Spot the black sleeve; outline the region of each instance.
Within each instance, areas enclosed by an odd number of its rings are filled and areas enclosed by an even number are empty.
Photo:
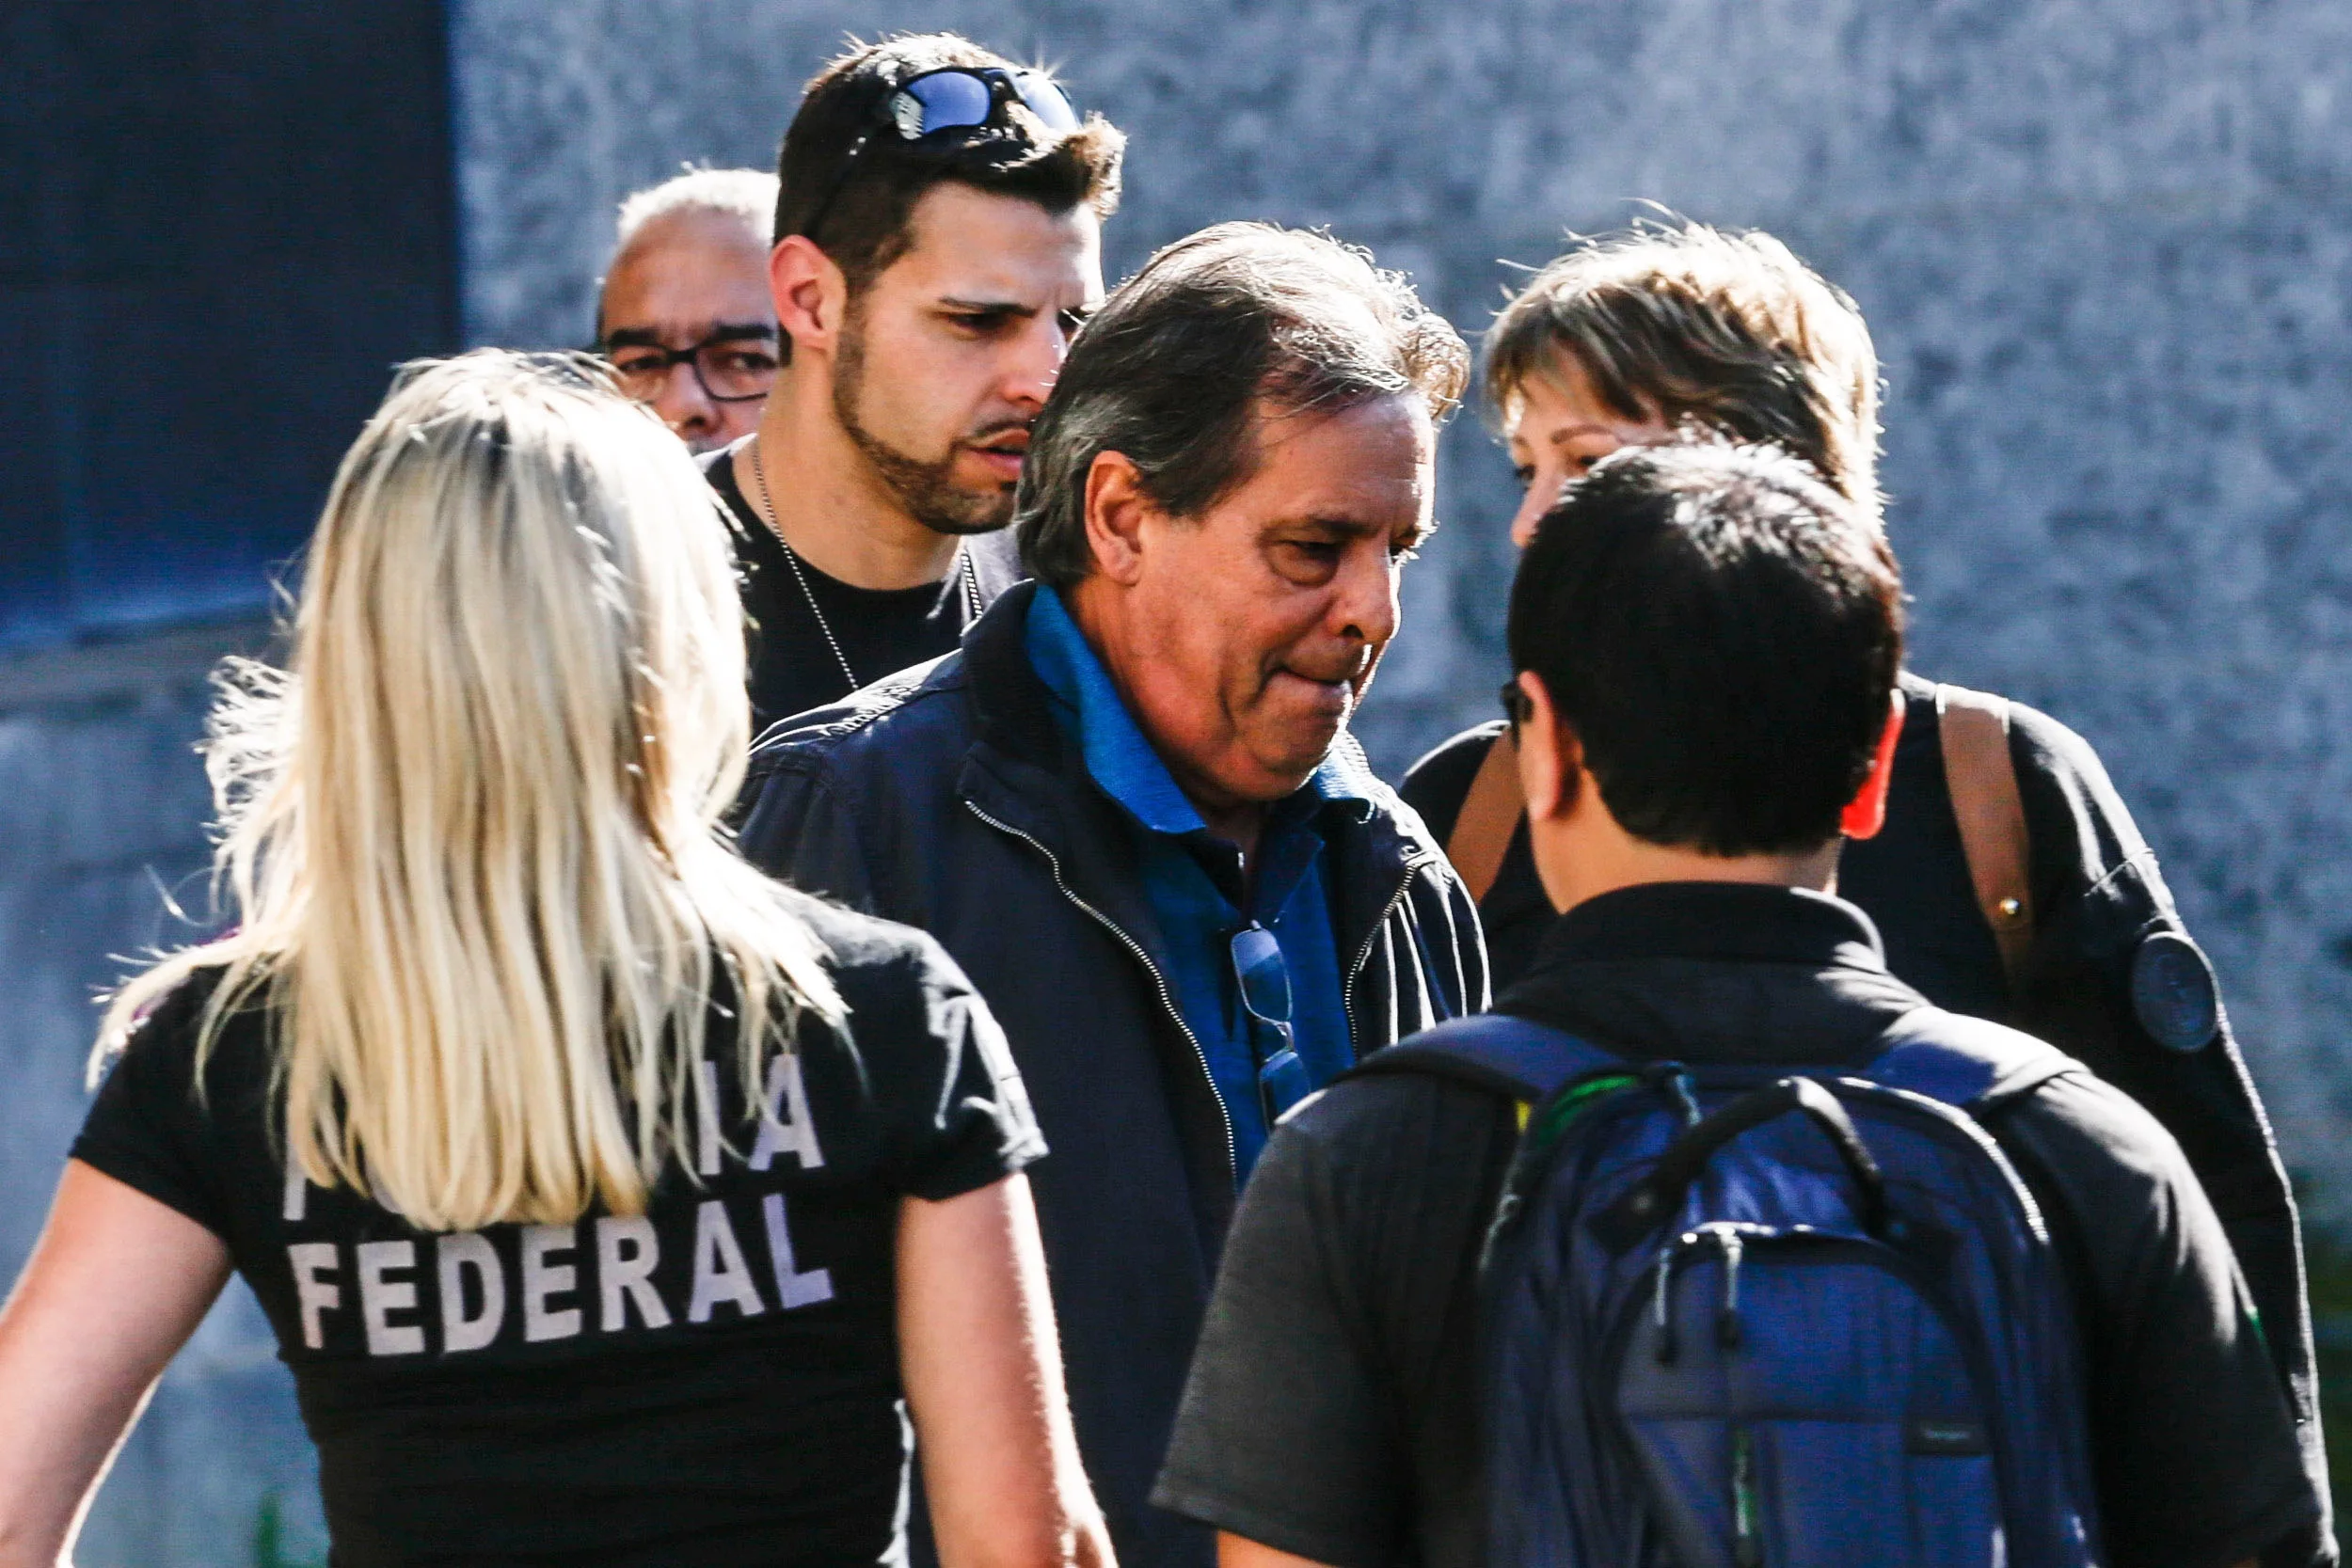
[[[2154,858],[2090,745],[2065,726],[2026,707],[2013,709],[2012,751],[2028,823],[2039,931],[2020,983],[2020,1016],[2028,1030],[2058,1044],[2140,1102],[2179,1141],[2225,1222],[2244,1213],[2290,1214],[2292,1211],[2262,1107],[2213,983],[2206,978],[2217,1029],[2209,1040],[2160,1039],[2134,1000],[2133,969],[2152,936],[2188,936]]]
[[[1303,1103],[1279,1125],[1242,1197],[1154,1501],[1160,1506],[1281,1550],[1346,1568],[1468,1568],[1484,1560],[1486,1512],[1477,1454],[1476,1257],[1517,1134],[1511,1102],[1481,1089],[1399,1073],[1347,1081]]]
[[[2020,705],[2012,709],[2012,751],[2029,829],[2039,931],[2019,988],[2018,1023],[2075,1055],[2147,1110],[2179,1144],[2229,1238],[2302,1437],[2305,1472],[2325,1497],[2327,1473],[2297,1215],[2263,1102],[2244,1060],[2209,966],[2200,957],[2186,959],[2186,973],[2206,993],[2217,1025],[2207,1041],[2161,1037],[2169,1021],[2157,1015],[2154,1028],[2135,998],[2135,969],[2167,943],[2177,965],[2188,934],[2155,861],[2090,745],[2065,725]],[[2334,1548],[2322,1530],[2322,1556],[2299,1560],[2334,1561]]]
[[[1398,1510],[1407,1493],[1406,1454],[1386,1415],[1382,1380],[1348,1262],[1326,1151],[1317,1140],[1288,1125],[1278,1129],[1256,1166],[1236,1212],[1168,1455],[1152,1497],[1154,1504],[1277,1549],[1343,1568],[1385,1568],[1396,1560],[1404,1531]]]
[[[2322,1503],[2303,1467],[2296,1430],[2218,1219],[2174,1140],[2139,1106],[2109,1085],[2076,1074],[2055,1082],[1994,1118],[1994,1129],[2047,1207],[2070,1266],[2087,1366],[2093,1460],[2112,1562],[2120,1568],[2218,1568],[2261,1556],[2266,1563],[2319,1561],[2314,1536]]]
[[[207,1110],[195,1092],[194,1057],[198,1023],[210,985],[191,981],[163,1000],[133,1033],[123,1053],[113,1065],[69,1154],[73,1158],[191,1218],[226,1241],[229,1235],[228,1212],[217,1160],[209,1145]]]
[[[987,1185],[1032,1164],[1047,1151],[1001,1028],[954,960],[927,934],[879,921],[860,920],[869,932],[858,944],[868,952],[884,947],[887,956],[864,957],[835,975],[850,1011],[850,1029],[869,1091],[879,1108],[883,1127],[882,1161],[898,1191],[936,1202]]]
[[[1501,720],[1470,728],[1450,738],[1411,765],[1398,787],[1398,795],[1420,815],[1433,838],[1442,846],[1451,838],[1456,820],[1470,787],[1489,750],[1506,727]]]

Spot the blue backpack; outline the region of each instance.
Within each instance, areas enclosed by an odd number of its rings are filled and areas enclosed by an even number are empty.
[[[1369,1057],[1358,1072],[1430,1071],[1495,1088],[1522,1101],[1524,1131],[1488,1235],[1483,1269],[1489,1557],[1493,1568],[2070,1568],[2101,1559],[2077,1346],[2065,1280],[2034,1198],[1976,1117],[2076,1066],[2050,1046],[2000,1027],[1926,1009],[1900,1020],[1862,1070],[1632,1063],[1560,1032],[1502,1014],[1453,1021]]]

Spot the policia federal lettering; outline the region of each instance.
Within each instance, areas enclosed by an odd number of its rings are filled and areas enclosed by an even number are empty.
[[[351,1188],[313,1185],[289,1165],[271,1105],[267,1021],[256,1007],[228,1020],[198,1091],[192,1068],[197,1019],[213,976],[191,980],[142,1024],[101,1091],[73,1155],[220,1235],[271,1322],[321,1459],[321,1489],[341,1561],[414,1561],[423,1542],[463,1540],[516,1558],[649,1537],[695,1541],[701,1562],[734,1562],[749,1542],[771,1555],[778,1518],[811,1560],[875,1560],[887,1551],[910,1463],[898,1369],[893,1252],[903,1198],[944,1199],[1002,1179],[1043,1151],[997,1027],[935,942],[809,900],[809,914],[852,1022],[841,1030],[804,1015],[791,1049],[766,1059],[749,1104],[725,1010],[710,1015],[700,1119],[639,1215],[592,1211],[571,1225],[497,1224],[468,1232],[429,1233]],[[585,1502],[555,1518],[532,1504],[557,1477]],[[744,1454],[788,1454],[793,1465],[744,1464]]]
[[[653,1214],[596,1216],[570,1226],[498,1227],[489,1231],[354,1242],[334,1239],[290,1241],[285,1251],[306,1349],[327,1350],[330,1317],[340,1339],[356,1333],[366,1355],[455,1354],[483,1350],[504,1339],[538,1343],[591,1333],[610,1335],[806,1307],[834,1299],[830,1270],[801,1267],[793,1243],[786,1193],[777,1190],[661,1206]],[[791,1155],[803,1170],[824,1165],[798,1053],[771,1056],[756,1133],[740,1165],[751,1174],[770,1171],[780,1152]],[[715,1113],[703,1116],[696,1162],[699,1176],[720,1178],[730,1164]],[[282,1219],[299,1235],[310,1224],[312,1189],[289,1159]],[[705,1061],[705,1106],[719,1101],[719,1066]],[[341,1219],[330,1203],[321,1225]]]

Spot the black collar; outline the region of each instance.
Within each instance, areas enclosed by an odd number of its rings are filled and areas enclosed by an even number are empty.
[[[1886,967],[1881,938],[1862,909],[1828,895],[1804,889],[1742,883],[1695,881],[1641,885],[1601,895],[1561,915],[1539,942],[1536,967],[1555,961],[1659,958],[1740,962],[1796,963],[1884,972]]]
[[[1888,972],[1877,931],[1862,911],[1833,896],[1799,889],[1719,882],[1684,882],[1638,886],[1597,896],[1559,917],[1542,938],[1528,974],[1498,998],[1497,1009],[1568,1030],[1622,1053],[1694,1061],[1842,1062],[1867,1055],[1892,1021],[1925,1002]]]
[[[961,645],[980,741],[1021,763],[1057,772],[1066,768],[1074,755],[1054,717],[1051,691],[1035,671],[1027,654],[1026,630],[1028,608],[1038,590],[1035,580],[1024,580],[1008,589],[965,632]]]

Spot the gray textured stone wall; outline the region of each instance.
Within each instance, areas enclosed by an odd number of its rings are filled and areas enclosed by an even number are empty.
[[[1613,228],[1651,200],[1694,216],[1775,230],[1862,300],[1886,360],[1892,525],[1916,595],[1916,664],[1930,673],[2006,691],[2050,709],[2096,743],[2165,861],[2191,924],[2212,949],[2289,1149],[2331,1224],[2352,1226],[2352,1145],[2338,1134],[2352,1098],[2342,1037],[2352,1017],[2352,443],[2343,425],[2352,403],[2352,13],[2330,0],[1148,0],[1120,4],[642,0],[550,8],[522,0],[460,0],[455,12],[468,331],[479,341],[571,342],[585,331],[613,201],[687,159],[767,163],[802,82],[845,34],[954,25],[1004,50],[1049,57],[1133,135],[1128,200],[1108,248],[1121,271],[1165,240],[1226,216],[1327,225],[1405,269],[1466,330],[1484,324],[1514,261],[1545,260],[1562,230]],[[1391,772],[1456,724],[1484,716],[1497,668],[1509,478],[1486,434],[1466,420],[1448,442],[1441,536],[1409,582],[1407,624],[1362,718],[1364,738]]]
[[[205,910],[207,784],[193,745],[202,730],[205,671],[219,656],[254,645],[253,627],[184,630],[137,644],[33,656],[0,663],[0,1275],[11,1280],[37,1238],[67,1149],[88,1104],[83,1073],[97,1018],[94,996],[122,973],[118,956],[192,940],[201,932],[167,912],[167,894],[195,917]],[[290,1385],[261,1308],[242,1284],[235,1282],[168,1370],[99,1497],[76,1560],[87,1568],[172,1568],[302,1560],[323,1556],[312,1454],[301,1433]],[[273,1555],[256,1538],[275,1516],[278,1547]]]

